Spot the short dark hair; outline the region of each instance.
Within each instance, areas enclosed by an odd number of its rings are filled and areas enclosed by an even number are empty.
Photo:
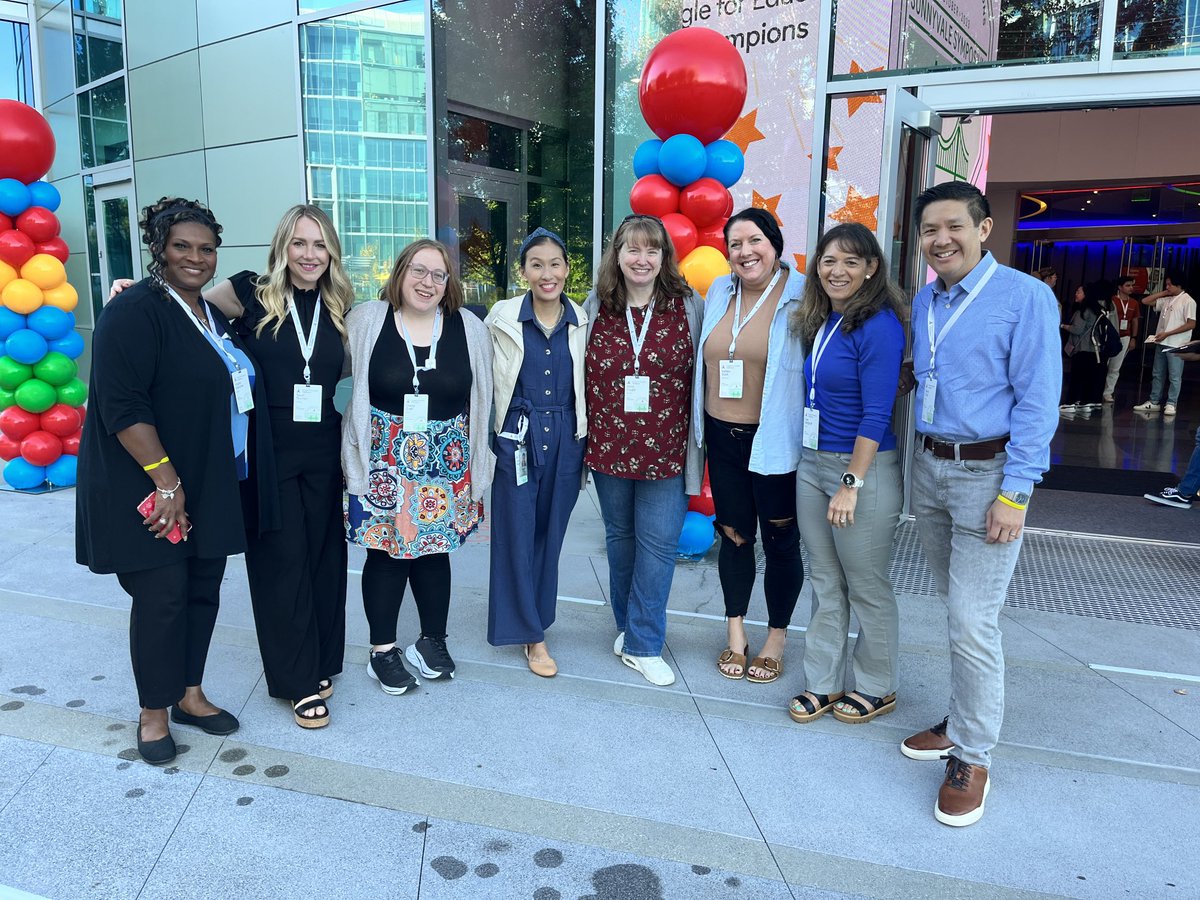
[[[1169,280],[1172,284],[1182,288],[1184,287],[1184,275],[1183,271],[1177,268],[1168,268],[1165,272],[1165,280]]]
[[[747,221],[757,226],[774,248],[778,256],[782,260],[784,248],[784,240],[778,224],[774,216],[769,212],[763,209],[755,207],[750,207],[737,212],[728,219],[724,225],[723,234],[728,245],[731,226],[738,221]]]
[[[984,194],[975,186],[968,182],[954,181],[932,186],[921,193],[917,198],[914,205],[914,221],[919,227],[925,209],[932,203],[949,200],[962,202],[966,204],[972,220],[977,226],[991,216],[990,206]]]

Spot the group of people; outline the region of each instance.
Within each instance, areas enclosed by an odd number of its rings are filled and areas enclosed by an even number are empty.
[[[604,253],[592,292],[581,306],[564,295],[570,265],[564,240],[542,227],[526,237],[517,258],[528,292],[495,304],[483,322],[467,308],[450,252],[436,240],[416,240],[399,255],[378,300],[353,306],[335,228],[319,207],[297,205],[280,220],[261,276],[245,271],[210,288],[222,229],[209,210],[194,201],[168,197],[143,211],[142,233],[151,255],[150,278],[122,286],[96,322],[91,379],[92,405],[81,447],[77,531],[78,560],[96,572],[115,573],[131,598],[130,646],[140,705],[138,748],[146,762],[162,764],[176,756],[168,720],[228,735],[238,720],[206,699],[201,684],[227,556],[244,551],[267,687],[306,729],[326,725],[344,647],[347,540],[366,549],[361,591],[371,636],[366,671],[390,695],[455,672],[447,641],[452,553],[478,529],[490,487],[489,643],[521,647],[529,670],[546,678],[559,671],[545,638],[555,618],[559,559],[570,514],[590,471],[604,522],[617,657],[655,686],[676,678],[663,654],[675,549],[690,494],[699,493],[708,461],[728,632],[715,666],[725,678],[768,684],[782,677],[786,633],[804,580],[800,540],[807,546],[814,607],[805,638],[804,687],[788,706],[800,724],[823,716],[861,724],[896,709],[900,616],[887,568],[904,495],[891,414],[898,395],[916,386],[917,453],[910,487],[919,533],[948,613],[952,688],[946,720],[902,742],[906,757],[948,760],[934,815],[948,825],[969,825],[982,815],[1004,706],[999,614],[1020,547],[1029,494],[1047,466],[1062,371],[1053,298],[1045,284],[1000,264],[981,248],[992,226],[986,198],[968,183],[929,188],[915,205],[922,252],[938,278],[907,305],[872,232],[852,223],[828,230],[812,251],[807,275],[788,266],[778,222],[761,208],[739,211],[724,226],[731,274],[715,280],[702,301],[682,277],[669,235],[657,218],[634,214],[621,222]],[[756,576],[755,545],[762,534],[767,638],[753,653],[744,622]],[[409,585],[418,608],[421,633],[404,651],[397,642],[397,612]],[[355,377],[344,416],[331,405],[335,386],[347,371]],[[851,611],[860,625],[853,645],[847,635]],[[912,375],[902,365],[912,337]]]

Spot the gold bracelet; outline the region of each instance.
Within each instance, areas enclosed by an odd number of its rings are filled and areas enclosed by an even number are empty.
[[[1019,504],[1012,501],[1001,495],[998,495],[997,500],[1014,509],[1025,511],[1028,504]]]
[[[144,466],[143,469],[145,472],[149,472],[170,461],[168,456],[164,456],[162,459],[154,463]]]

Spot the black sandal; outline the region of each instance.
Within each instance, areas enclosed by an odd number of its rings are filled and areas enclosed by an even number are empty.
[[[331,678],[324,678],[319,681],[317,695],[322,699],[328,699],[332,696],[334,692],[332,680]]]
[[[297,725],[303,728],[310,729],[325,727],[330,721],[329,711],[324,699],[315,695],[293,703],[294,717]],[[314,712],[319,709],[324,709],[323,714],[305,715]]]
[[[847,712],[834,707],[833,712],[834,717],[839,721],[852,724],[863,724],[870,721],[874,718],[894,711],[896,707],[896,696],[895,692],[885,697],[879,697],[865,694],[854,690],[839,701],[852,708],[853,712]]]
[[[838,692],[828,695],[806,691],[801,694],[793,697],[789,707],[789,714],[794,721],[803,724],[816,720],[830,710],[836,702],[844,697],[844,692]]]

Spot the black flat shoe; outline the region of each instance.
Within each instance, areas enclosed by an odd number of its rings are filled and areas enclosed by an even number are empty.
[[[223,709],[214,714],[206,716],[194,716],[184,711],[176,704],[171,709],[171,720],[178,724],[191,725],[197,727],[211,735],[224,736],[232,733],[238,730],[240,723],[234,715]]]
[[[147,763],[153,765],[164,765],[175,760],[177,753],[176,744],[169,732],[165,737],[152,741],[144,741],[141,736],[141,727],[140,723],[137,730],[137,748],[143,760]]]

